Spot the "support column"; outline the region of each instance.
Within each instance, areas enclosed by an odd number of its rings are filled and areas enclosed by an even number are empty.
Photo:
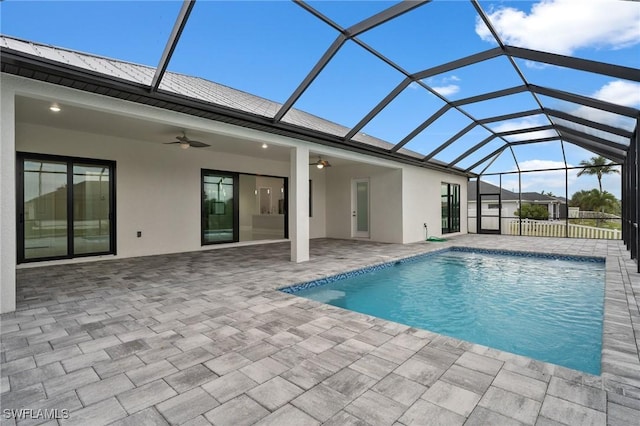
[[[16,202],[15,159],[16,155],[15,142],[15,93],[12,89],[4,87],[0,94],[0,205],[4,207],[0,208],[0,313],[13,312],[16,308]]]
[[[291,262],[304,262],[309,260],[309,151],[307,147],[293,147],[290,153],[289,206],[289,238],[291,242]]]

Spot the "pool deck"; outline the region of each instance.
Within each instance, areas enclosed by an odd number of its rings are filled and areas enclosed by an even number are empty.
[[[18,269],[18,311],[1,316],[1,424],[142,425],[146,424],[231,425],[339,425],[514,424],[627,425],[640,424],[640,276],[620,241],[463,235],[444,243],[390,244],[324,239],[311,241],[311,261],[298,264],[289,262],[289,243],[277,243],[188,253]],[[607,276],[601,376],[591,375],[282,293],[274,289],[454,245],[460,246],[606,257]],[[7,410],[25,408],[17,414],[41,418],[15,420]],[[48,421],[45,414],[69,418]]]

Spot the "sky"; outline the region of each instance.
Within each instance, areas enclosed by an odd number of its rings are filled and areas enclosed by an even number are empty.
[[[197,1],[169,66],[169,71],[198,76],[281,103],[288,98],[338,35],[337,31],[290,1]],[[1,34],[156,67],[182,3],[177,1],[37,1],[7,0],[0,2]],[[480,0],[480,5],[506,44],[640,69],[640,3],[615,0],[560,0],[520,1]],[[469,1],[436,0],[363,33],[359,39],[411,74],[497,46]],[[403,74],[348,40],[296,103],[294,107],[351,128],[405,78]],[[640,87],[638,83],[517,59],[515,64],[530,83],[640,108]],[[425,83],[450,101],[521,85],[522,80],[506,58],[500,57],[425,79]],[[468,116],[478,119],[538,107],[536,100],[529,92],[464,106],[464,112],[450,110],[404,147],[426,155],[472,122]],[[414,83],[401,92],[392,103],[361,130],[365,133],[395,144],[445,104],[436,96]],[[571,144],[556,141],[506,149],[485,172],[515,171],[514,153],[521,170],[564,167],[563,152],[570,167],[595,155]],[[310,5],[342,27],[348,27],[395,4],[387,1],[309,1]],[[632,130],[636,121],[542,96],[538,97],[545,106]],[[552,192],[564,196],[564,171],[523,177],[523,190]],[[491,133],[486,128],[476,127],[434,157],[448,163]],[[549,124],[544,115],[487,124],[493,132]],[[457,165],[465,169],[505,144],[496,139]],[[570,193],[598,186],[595,177],[577,177],[571,172]],[[605,188],[619,197],[621,188],[618,176],[605,178]],[[487,166],[486,162],[472,170],[479,173]],[[546,130],[535,137],[550,136]]]

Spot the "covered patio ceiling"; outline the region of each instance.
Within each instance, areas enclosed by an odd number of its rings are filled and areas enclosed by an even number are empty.
[[[80,23],[84,43],[94,43],[95,49],[36,34],[9,24],[31,18],[46,20],[26,2],[3,2],[2,24],[6,37],[1,38],[2,71],[254,128],[417,165],[476,176],[488,172],[521,171],[551,164],[571,167],[595,153],[622,165],[629,152],[640,114],[640,6],[638,2],[549,0],[541,2],[435,1],[367,2],[185,2],[110,2],[98,19],[114,24],[117,16],[128,22],[135,6],[145,8],[147,25],[119,26],[124,34],[102,43],[85,1],[71,7],[39,3],[41,15],[63,8],[68,19]],[[250,93],[232,100],[213,99],[187,75]],[[130,63],[138,74],[118,73],[100,66],[87,55],[113,56],[112,65]],[[24,40],[85,52],[78,60],[38,45],[27,48]],[[115,40],[119,37],[145,44],[145,56],[134,56]]]

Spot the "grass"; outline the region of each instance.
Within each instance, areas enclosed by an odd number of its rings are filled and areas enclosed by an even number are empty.
[[[607,229],[621,230],[622,226],[620,220],[602,220],[598,221],[595,219],[569,219],[569,223],[571,224],[587,226],[602,228]]]

